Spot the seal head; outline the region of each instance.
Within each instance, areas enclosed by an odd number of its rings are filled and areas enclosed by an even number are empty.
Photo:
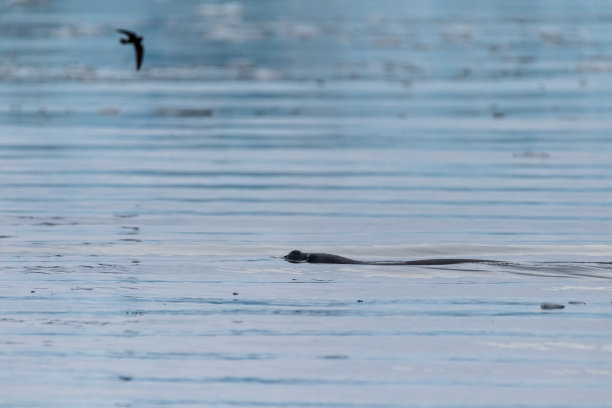
[[[308,260],[308,254],[302,252],[298,250],[293,250],[288,254],[284,256],[284,259],[289,262],[294,263],[298,263],[307,262]]]

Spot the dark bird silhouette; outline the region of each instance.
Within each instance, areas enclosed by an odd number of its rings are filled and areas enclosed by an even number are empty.
[[[135,33],[127,30],[121,29],[117,29],[118,32],[122,34],[127,35],[127,38],[121,38],[120,41],[122,44],[126,44],[130,43],[134,44],[135,53],[136,59],[136,70],[138,71],[141,66],[144,52],[144,48],[142,44],[143,38]]]

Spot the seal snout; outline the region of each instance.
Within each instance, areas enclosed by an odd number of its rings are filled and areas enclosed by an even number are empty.
[[[298,250],[293,250],[288,254],[284,256],[284,259],[288,261],[289,262],[295,263],[306,262],[309,255]]]

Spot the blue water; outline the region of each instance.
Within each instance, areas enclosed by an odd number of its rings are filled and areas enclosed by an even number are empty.
[[[223,2],[143,0],[92,2],[69,0],[10,0],[0,3],[0,368],[0,407],[204,406],[389,407],[420,406],[609,406],[612,357],[612,284],[609,264],[612,232],[612,102],[612,5],[594,1],[371,1],[363,0]],[[331,252],[360,259],[407,259],[441,257],[487,258],[514,262],[505,266],[484,264],[437,267],[391,267],[287,264],[279,257],[294,249]],[[144,35],[145,56],[142,70],[135,72],[133,48],[119,44],[118,27]],[[564,310],[543,313],[540,302],[562,302]]]

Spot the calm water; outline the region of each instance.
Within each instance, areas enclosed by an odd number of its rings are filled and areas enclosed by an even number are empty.
[[[6,0],[0,6],[0,407],[286,406],[291,407],[522,406],[612,406],[612,282],[612,244],[612,5],[594,1],[370,1],[364,0],[221,2],[144,0],[93,2],[70,0]],[[338,253],[362,259],[408,259],[434,257],[478,257],[515,262],[506,266],[390,267],[286,264],[279,256],[295,249]],[[115,28],[128,28],[145,36],[143,70],[135,73],[133,49],[119,44]],[[540,302],[564,303],[563,311],[542,312]]]

